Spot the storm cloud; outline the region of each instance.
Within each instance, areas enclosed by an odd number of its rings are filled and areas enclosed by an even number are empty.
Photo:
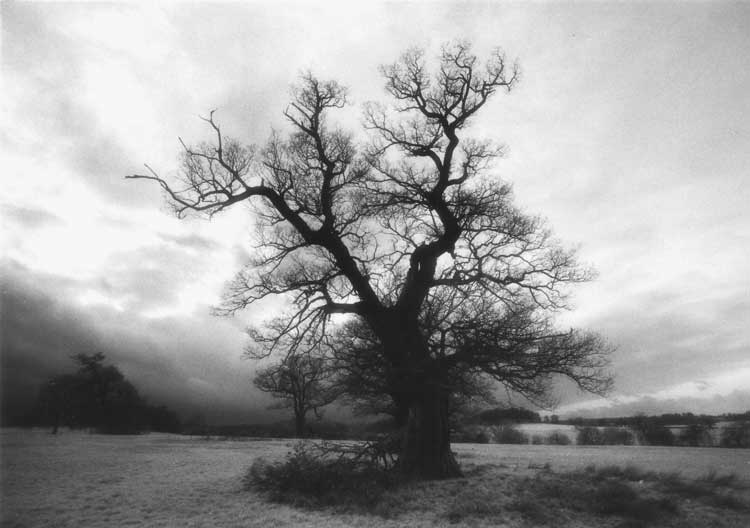
[[[83,287],[72,280],[62,281],[53,276],[33,274],[17,265],[4,268],[2,287],[3,308],[2,327],[2,400],[6,416],[22,414],[32,405],[40,384],[51,376],[71,371],[74,367],[70,357],[77,353],[91,354],[102,351],[107,357],[107,361],[118,366],[148,400],[174,408],[185,417],[198,413],[217,423],[243,423],[273,419],[264,410],[270,401],[252,388],[253,364],[241,358],[246,337],[242,326],[235,321],[206,316],[152,319],[107,306],[75,304],[72,293]]]

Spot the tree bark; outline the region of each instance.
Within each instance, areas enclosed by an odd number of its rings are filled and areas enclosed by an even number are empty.
[[[392,392],[390,395],[393,402],[393,416],[397,429],[403,429],[409,424],[410,404],[407,395],[396,392]]]
[[[441,479],[463,476],[450,447],[450,430],[448,416],[449,393],[446,389],[440,367],[430,357],[430,352],[420,332],[417,322],[401,313],[392,313],[392,318],[383,322],[378,320],[373,326],[385,348],[386,356],[391,362],[392,372],[388,381],[395,408],[396,422],[404,432],[398,466],[403,473],[419,478]]]
[[[403,440],[402,450],[399,459],[399,467],[405,474],[421,478],[436,479],[460,477],[462,473],[450,446],[450,433],[448,417],[448,393],[436,387],[426,387],[418,392],[410,405],[408,419]]]
[[[302,438],[306,437],[305,424],[306,420],[304,414],[295,414],[295,433],[297,438]]]

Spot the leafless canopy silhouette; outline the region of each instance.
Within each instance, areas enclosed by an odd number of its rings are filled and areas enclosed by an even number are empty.
[[[285,136],[275,132],[263,148],[248,147],[223,134],[212,113],[206,119],[216,140],[183,148],[179,181],[168,182],[153,171],[128,177],[157,181],[179,217],[195,211],[212,215],[238,203],[252,201],[259,230],[256,258],[229,285],[221,312],[230,314],[269,296],[286,296],[291,311],[252,333],[258,355],[269,354],[283,345],[286,351],[326,343],[334,332],[327,326],[333,313],[360,318],[375,337],[388,371],[389,392],[407,417],[399,465],[405,472],[428,477],[456,476],[460,471],[450,449],[447,410],[455,369],[487,375],[534,400],[545,401],[551,375],[565,375],[585,390],[600,393],[608,389],[607,346],[595,333],[556,330],[551,319],[555,312],[567,307],[567,285],[588,280],[592,273],[577,263],[574,252],[559,245],[541,218],[523,213],[512,202],[511,186],[490,174],[491,165],[504,151],[490,141],[463,137],[472,120],[495,95],[512,91],[519,79],[519,67],[498,50],[482,65],[466,42],[445,45],[432,68],[420,50],[408,50],[395,64],[380,69],[393,105],[367,104],[364,119],[370,142],[360,147],[352,135],[333,124],[332,114],[347,105],[347,90],[334,81],[322,81],[311,74],[303,75],[284,114],[294,130]]]
[[[307,415],[312,411],[319,419],[321,415],[321,408],[332,402],[339,396],[340,392],[334,384],[334,373],[325,357],[319,357],[307,354],[288,354],[280,361],[257,372],[253,381],[256,387],[262,391],[272,395],[280,400],[280,407],[291,408],[294,414],[296,435],[301,438],[307,435]]]

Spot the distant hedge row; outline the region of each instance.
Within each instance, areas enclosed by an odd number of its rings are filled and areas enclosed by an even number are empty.
[[[721,435],[720,444],[721,447],[737,448],[750,448],[750,422],[741,422],[724,428]]]
[[[581,445],[635,445],[633,444],[661,446],[706,447],[721,447],[746,448],[750,447],[750,422],[734,424],[723,428],[717,442],[711,425],[694,423],[686,426],[676,434],[668,427],[653,424],[633,431],[623,427],[584,427],[579,429],[576,444]]]
[[[629,430],[625,428],[613,427],[606,427],[601,429],[596,427],[582,427],[578,432],[576,439],[577,445],[635,445],[635,435]]]
[[[527,434],[513,426],[509,425],[503,425],[501,426],[487,426],[469,427],[455,433],[452,440],[456,442],[485,443],[510,444],[530,444],[567,445],[571,443],[570,438],[565,434],[558,431],[554,431],[546,435],[536,434],[531,437]]]
[[[580,445],[642,445],[665,446],[706,447],[750,448],[750,422],[740,422],[722,428],[717,442],[710,426],[698,424],[689,424],[677,434],[667,427],[656,425],[636,430],[625,427],[578,427],[575,444]],[[500,426],[475,426],[464,428],[454,433],[452,441],[478,443],[567,445],[572,443],[570,437],[561,431],[553,431],[547,435],[535,434],[531,437],[510,424]]]

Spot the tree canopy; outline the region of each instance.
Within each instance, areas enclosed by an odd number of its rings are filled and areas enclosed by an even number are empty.
[[[165,407],[148,405],[135,388],[115,365],[104,365],[105,355],[101,353],[93,354],[78,354],[71,357],[78,367],[77,372],[54,376],[41,386],[38,397],[35,412],[35,421],[53,427],[53,433],[61,426],[76,428],[85,428],[104,433],[137,433],[147,430],[167,432],[178,432],[180,427],[180,421],[176,414]]]
[[[574,251],[559,244],[541,217],[529,215],[513,204],[512,187],[490,170],[505,150],[489,139],[469,137],[470,123],[493,97],[514,90],[520,78],[519,67],[497,49],[482,64],[466,42],[445,45],[432,64],[422,50],[408,50],[393,64],[380,68],[392,104],[369,103],[364,110],[364,126],[369,138],[364,142],[336,125],[333,116],[348,104],[347,90],[336,82],[303,75],[284,114],[292,130],[288,135],[276,132],[263,147],[248,146],[224,134],[211,113],[206,119],[215,141],[184,147],[177,181],[168,181],[154,171],[129,177],[157,181],[179,217],[189,213],[216,214],[240,202],[251,201],[258,230],[255,258],[229,285],[221,311],[229,315],[271,295],[286,298],[289,310],[268,325],[251,330],[251,338],[266,355],[283,346],[285,354],[309,343],[330,344],[336,332],[330,327],[331,317],[338,313],[361,321],[375,339],[388,394],[406,421],[399,465],[406,472],[435,478],[461,473],[449,448],[448,409],[450,394],[457,392],[457,374],[488,376],[536,402],[547,403],[552,376],[561,375],[572,379],[581,389],[599,393],[608,390],[607,345],[595,333],[555,328],[553,314],[568,306],[566,286],[591,279],[591,271],[577,263]]]

